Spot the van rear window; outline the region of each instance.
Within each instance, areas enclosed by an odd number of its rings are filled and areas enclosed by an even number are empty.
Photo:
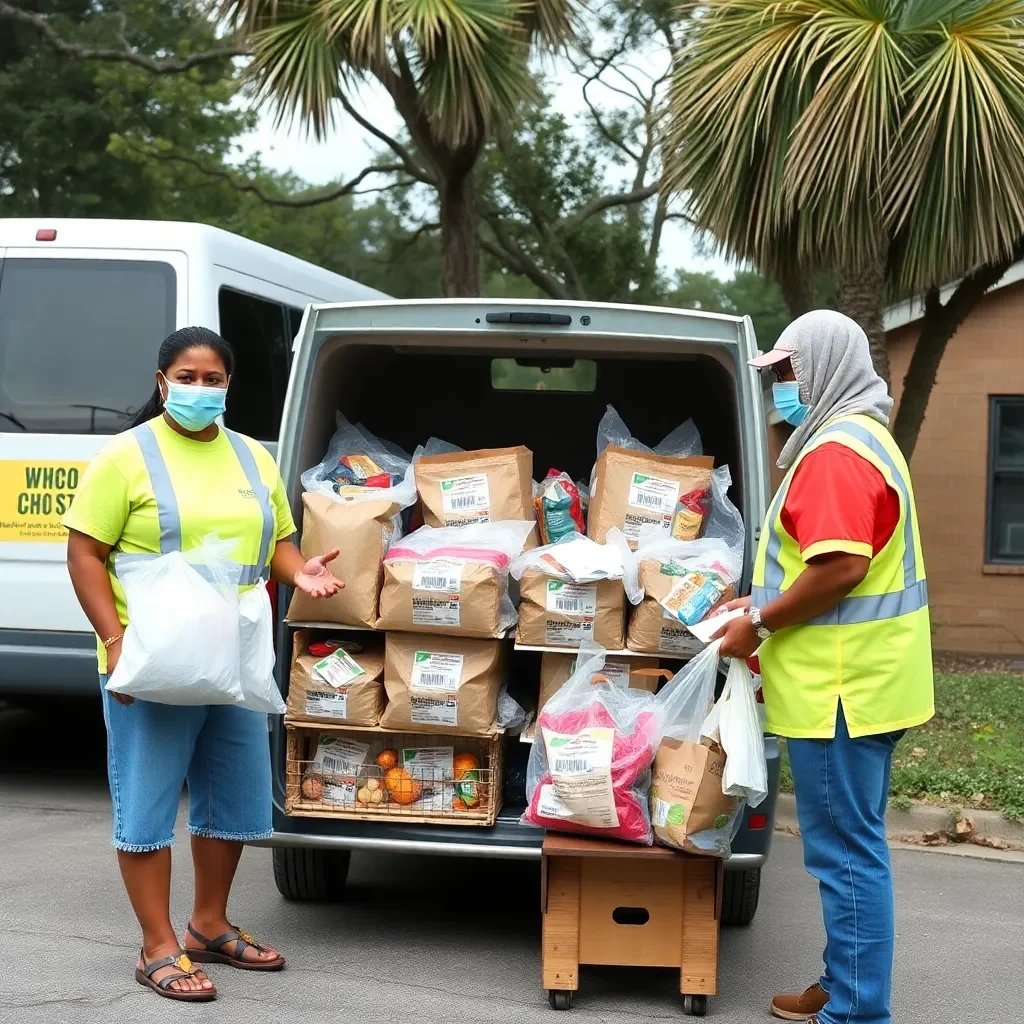
[[[174,268],[163,262],[78,259],[15,259],[0,261],[0,432],[108,434],[120,431],[153,390],[157,351],[162,340],[175,329],[176,283]]]
[[[595,360],[581,359],[554,360],[547,363],[536,363],[510,358],[500,358],[491,360],[491,385],[496,390],[531,391],[578,392],[595,392],[597,380],[597,364]]]

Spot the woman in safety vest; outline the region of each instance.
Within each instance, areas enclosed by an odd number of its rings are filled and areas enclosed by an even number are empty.
[[[68,566],[76,594],[98,637],[99,670],[103,681],[116,667],[127,622],[125,594],[112,570],[111,551],[150,557],[196,547],[209,532],[237,540],[235,559],[242,563],[244,585],[267,576],[319,598],[332,596],[343,586],[326,568],[337,550],[306,561],[290,538],[295,530],[283,484],[271,454],[258,442],[218,426],[234,366],[233,352],[223,339],[206,328],[188,327],[171,334],[160,347],[155,391],[128,431],[113,438],[91,462],[63,524],[69,529]],[[175,706],[139,700],[102,689],[116,848],[121,875],[144,936],[135,978],[165,998],[204,1002],[217,997],[213,983],[192,962],[223,963],[248,970],[279,970],[285,959],[229,923],[226,911],[230,888],[244,843],[272,835],[271,774],[266,715],[234,706]],[[195,878],[193,911],[182,948],[169,918],[169,894],[174,826],[182,784],[187,780],[190,797],[189,827]]]
[[[769,731],[787,737],[806,869],[818,880],[827,937],[822,978],[802,993],[775,996],[770,1009],[777,1018],[831,1024],[889,1024],[894,938],[893,892],[885,820],[893,749],[906,729],[925,723],[934,714],[929,612],[918,522],[907,464],[887,429],[893,400],[872,366],[867,338],[859,326],[839,313],[822,310],[801,316],[782,333],[773,350],[751,361],[752,366],[775,371],[774,403],[781,416],[795,428],[777,463],[787,474],[768,510],[754,564],[752,596],[730,604],[750,611],[722,628],[722,656],[746,658],[758,651]]]

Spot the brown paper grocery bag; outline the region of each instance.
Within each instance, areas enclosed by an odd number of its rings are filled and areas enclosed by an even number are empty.
[[[532,452],[525,446],[420,457],[415,463],[415,480],[421,498],[424,524],[435,527],[515,520],[535,521],[532,494]],[[532,534],[527,546],[536,544],[536,535]]]
[[[605,543],[608,531],[614,527],[620,528],[635,551],[641,530],[648,525],[659,528],[666,538],[689,540],[698,536],[702,523],[702,517],[679,505],[679,499],[696,492],[709,491],[715,459],[706,455],[682,458],[654,455],[610,445],[600,455],[596,465],[595,484],[588,512],[588,537],[600,543]]]
[[[308,492],[303,494],[304,509],[301,543],[302,554],[309,559],[336,547],[341,553],[330,565],[331,572],[345,583],[345,587],[331,598],[315,599],[300,591],[295,591],[286,618],[294,622],[335,622],[341,624],[375,627],[378,615],[378,605],[382,576],[382,565],[394,528],[393,518],[400,511],[398,505],[389,501],[339,501],[324,495]]]
[[[612,681],[630,688],[655,692],[662,677],[659,671],[657,658],[611,656],[606,658],[602,673]],[[548,700],[568,680],[575,668],[577,659],[576,655],[547,652],[542,655],[538,712]]]
[[[377,637],[374,645],[366,647],[355,641],[346,641],[347,653],[365,672],[343,687],[332,686],[312,670],[323,658],[309,654],[309,644],[314,634],[308,630],[299,630],[295,632],[287,701],[286,722],[310,722],[372,726],[377,725],[384,707],[384,688],[382,679],[384,666],[384,650]]]
[[[705,646],[680,622],[667,616],[660,600],[668,597],[680,576],[661,573],[661,562],[655,559],[642,559],[639,568],[639,580],[646,593],[640,604],[631,611],[627,632],[626,645],[629,650],[667,656],[681,656],[699,653]],[[717,606],[736,597],[735,587],[729,584]]]
[[[726,757],[722,748],[710,741],[700,744],[665,737],[660,743],[653,765],[651,792],[652,822],[657,840],[664,844],[694,853],[708,853],[690,843],[690,837],[708,829],[725,827],[736,806],[736,798],[725,796],[722,791],[722,778]]]
[[[624,647],[625,597],[622,582],[618,579],[579,584],[569,583],[548,575],[538,568],[527,568],[520,579],[520,603],[517,640],[520,644],[534,646],[577,647],[585,640],[591,640],[608,650],[620,650]]]
[[[452,563],[436,577],[438,581],[423,575],[432,563],[402,559],[385,562],[383,587],[380,602],[379,629],[430,633],[478,638],[495,638],[502,635],[501,610],[507,577],[495,566],[480,562]]]
[[[503,644],[499,641],[390,632],[386,637],[384,678],[388,702],[380,724],[387,729],[403,729],[412,732],[466,732],[484,735],[494,730],[497,711],[497,702],[503,680]]]

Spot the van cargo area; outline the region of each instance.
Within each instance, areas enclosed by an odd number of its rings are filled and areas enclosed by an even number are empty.
[[[296,346],[291,383],[283,420],[279,460],[297,524],[302,517],[300,473],[321,462],[335,427],[335,411],[411,453],[432,436],[468,450],[526,445],[533,453],[533,477],[538,481],[552,468],[568,472],[574,480],[589,480],[596,456],[597,426],[609,403],[617,410],[633,435],[651,447],[689,418],[695,421],[706,453],[732,469],[731,498],[743,514],[747,531],[742,593],[747,591],[754,535],[750,523],[760,523],[766,502],[767,472],[759,382],[743,363],[755,344],[748,319],[690,312],[590,305],[497,302],[468,300],[317,307],[308,310]],[[525,805],[525,772],[529,746],[516,737],[505,738],[505,800],[495,826],[472,829],[402,823],[297,819],[284,815],[284,728],[274,724],[276,845],[316,849],[380,849],[476,856],[539,857],[543,831],[517,823]],[[745,829],[737,839],[731,870],[758,869],[768,852],[778,780],[778,749],[774,739],[767,741],[772,796],[763,806],[770,818],[753,842]],[[510,660],[509,692],[530,709],[536,705],[540,654],[518,651]],[[528,310],[541,320],[549,308],[572,322],[566,324],[487,322],[498,311]],[[278,651],[290,650],[290,628],[281,624]],[[287,665],[277,665],[282,690],[288,685]]]

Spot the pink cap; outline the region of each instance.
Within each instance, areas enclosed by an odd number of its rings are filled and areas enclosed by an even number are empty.
[[[792,350],[788,348],[780,347],[781,339],[774,348],[748,361],[748,365],[761,369],[771,366],[792,358]]]

